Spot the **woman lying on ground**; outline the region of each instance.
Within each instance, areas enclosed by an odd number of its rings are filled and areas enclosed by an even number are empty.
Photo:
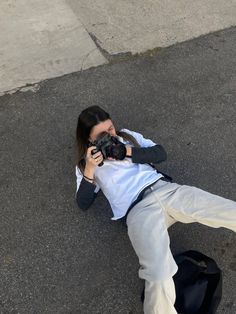
[[[175,288],[172,276],[177,272],[177,266],[174,260],[169,246],[170,242],[168,232],[168,228],[177,221],[185,223],[198,222],[214,228],[224,227],[236,232],[236,203],[232,201],[194,187],[172,183],[162,174],[157,172],[149,163],[160,163],[166,159],[166,153],[163,147],[144,137],[139,133],[125,129],[116,131],[109,114],[97,106],[91,106],[80,113],[78,120],[77,130],[78,162],[76,167],[77,185],[77,192],[76,197],[78,205],[82,210],[88,209],[95,199],[97,192],[101,189],[111,206],[114,215],[113,220],[121,219],[125,217],[128,229],[128,235],[139,260],[140,266],[139,277],[145,280],[144,314],[177,314],[174,306],[175,300]]]

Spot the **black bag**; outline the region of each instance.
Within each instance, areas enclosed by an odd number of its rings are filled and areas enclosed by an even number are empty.
[[[222,275],[220,270],[214,260],[199,252],[191,250],[174,256],[176,262],[178,266],[178,271],[173,277],[176,289],[176,300],[175,305],[176,311],[180,314],[211,314],[215,313],[220,302],[222,293]],[[144,300],[144,290],[140,299]]]
[[[215,313],[220,302],[222,293],[222,274],[215,261],[202,253],[195,251],[187,251],[174,256],[176,262],[178,266],[178,271],[173,277],[176,289],[176,298],[175,307],[178,313],[185,314],[211,314]]]

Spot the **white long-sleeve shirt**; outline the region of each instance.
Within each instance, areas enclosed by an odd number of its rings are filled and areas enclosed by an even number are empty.
[[[133,163],[131,158],[126,158],[122,161],[116,160],[115,161],[105,160],[103,166],[95,168],[94,177],[94,183],[96,186],[95,192],[98,192],[100,188],[109,202],[114,215],[112,219],[115,220],[122,218],[126,213],[130,206],[144,188],[149,185],[160,179],[163,175],[159,173],[148,164]],[[141,134],[127,129],[120,130],[132,135],[142,147],[150,147],[158,145],[149,139],[145,139]],[[76,167],[77,187],[77,192],[83,177],[78,167]],[[121,137],[117,138],[124,144],[133,146],[133,144],[126,141]]]

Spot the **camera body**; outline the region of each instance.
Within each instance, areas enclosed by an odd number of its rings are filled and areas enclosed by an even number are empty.
[[[106,132],[102,132],[93,143],[90,144],[90,146],[96,146],[96,149],[91,150],[93,155],[99,151],[101,151],[103,158],[103,159],[107,159],[109,157],[113,158],[117,160],[123,160],[126,156],[126,148],[124,144],[122,143],[115,137]],[[102,166],[104,162],[102,162],[97,166]]]

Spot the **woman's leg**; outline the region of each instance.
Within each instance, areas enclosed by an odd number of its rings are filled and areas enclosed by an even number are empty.
[[[174,260],[169,247],[169,236],[167,231],[166,218],[162,208],[155,198],[152,192],[150,193],[139,203],[132,209],[127,218],[128,234],[135,251],[139,259],[140,266],[139,277],[145,280],[145,288],[144,311],[145,314],[177,314],[177,313],[174,307],[175,299],[175,289],[172,277],[177,272],[177,266]]]
[[[162,194],[158,193],[158,190],[155,191],[155,196],[161,203],[171,216],[178,221],[185,223],[194,222],[198,222],[211,227],[216,228],[223,227],[231,230],[236,232],[236,202],[232,201],[205,191],[195,187],[190,186],[173,184],[173,186],[177,186],[173,193],[168,195],[163,192]]]
[[[151,282],[146,280],[145,283],[145,290],[144,309],[144,313],[147,314],[177,314],[177,313],[173,305],[174,305],[176,296],[175,293],[175,286],[172,277],[170,278],[165,280],[159,281],[155,281]]]

